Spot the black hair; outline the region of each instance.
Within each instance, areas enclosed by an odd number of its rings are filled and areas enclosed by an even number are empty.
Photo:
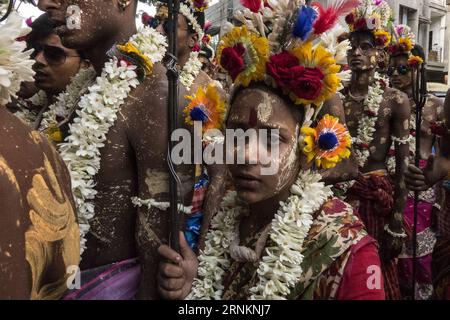
[[[26,40],[28,48],[33,48],[36,44],[38,42],[54,34],[56,34],[54,30],[55,25],[49,17],[47,13],[41,15],[32,23],[31,28],[32,29],[28,36]],[[77,52],[82,60],[86,58],[83,52],[77,49]]]
[[[199,56],[202,56],[208,59],[211,59],[213,57],[213,53],[212,48],[206,45],[202,45],[201,49],[199,53]]]
[[[37,18],[31,25],[31,31],[27,37],[27,45],[32,48],[36,42],[44,39],[55,33],[54,28],[55,26],[46,13],[44,13]]]

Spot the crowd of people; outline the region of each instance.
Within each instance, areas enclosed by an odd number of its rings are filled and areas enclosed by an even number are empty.
[[[0,299],[126,300],[133,299],[325,299],[352,300],[450,299],[450,188],[443,182],[450,178],[450,92],[444,101],[421,90],[425,55],[408,25],[394,25],[393,13],[386,0],[342,0],[325,7],[300,0],[244,0],[231,21],[219,28],[204,20],[208,0],[181,0],[177,24],[177,57],[178,82],[176,124],[187,136],[199,136],[203,153],[217,152],[230,142],[225,130],[245,132],[253,129],[259,136],[268,131],[271,139],[248,139],[232,149],[232,160],[242,157],[244,161],[193,161],[175,165],[169,155],[169,85],[167,68],[170,25],[168,3],[154,0],[156,15],[142,14],[143,27],[136,27],[137,0],[38,0],[38,6],[44,13],[22,29],[22,19],[14,12],[0,27],[0,228]],[[178,253],[169,243],[175,224],[169,213],[171,174],[176,178],[178,207],[181,222]],[[268,164],[257,157],[263,152],[277,167],[276,173],[264,174]],[[422,118],[415,118],[420,107]]]

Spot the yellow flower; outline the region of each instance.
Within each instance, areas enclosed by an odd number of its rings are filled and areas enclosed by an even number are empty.
[[[413,47],[411,39],[405,37],[401,37],[398,42],[399,46],[403,47],[401,46],[403,45],[406,52],[410,52],[411,51]]]
[[[309,41],[293,49],[290,53],[297,57],[301,65],[307,68],[318,68],[324,76],[322,80],[322,87],[319,96],[313,100],[297,97],[292,91],[290,94],[291,99],[297,104],[314,104],[319,107],[323,102],[332,96],[337,90],[340,84],[340,79],[337,74],[340,70],[341,67],[337,64],[332,55],[327,49],[320,44],[313,46],[311,41]]]
[[[47,137],[52,141],[56,143],[61,143],[62,141],[62,133],[59,127],[55,125],[51,125],[53,126],[48,127],[44,132]]]
[[[251,81],[263,81],[269,54],[269,44],[268,39],[248,30],[246,26],[241,27],[236,27],[222,37],[217,49],[217,60],[223,69],[224,69],[233,77],[236,84],[240,84],[247,87]],[[237,46],[242,52],[241,56],[233,55],[242,64],[242,68],[236,69],[236,64],[229,59],[229,51],[235,49]],[[236,72],[236,76],[232,75]],[[233,64],[230,68],[230,63]]]
[[[332,168],[343,159],[350,157],[351,137],[347,129],[343,125],[339,123],[339,119],[328,114],[326,114],[319,122],[316,128],[304,127],[300,130],[304,137],[304,144],[303,151],[307,158],[308,163],[314,159],[317,167],[327,169]]]
[[[391,35],[387,31],[380,29],[378,29],[373,33],[375,38],[375,43],[376,41],[377,46],[383,47],[387,47],[389,44],[391,40]]]
[[[418,56],[413,55],[409,57],[408,61],[408,65],[412,67],[416,67],[423,63],[423,59],[419,56]]]
[[[124,45],[117,45],[117,48],[121,53],[126,54],[133,54],[139,57],[145,69],[145,71],[147,75],[151,74],[153,66],[153,64],[151,60],[146,56],[139,51],[132,43],[129,42]]]
[[[188,106],[182,111],[185,115],[185,122],[189,125],[193,125],[195,120],[203,122],[203,132],[209,129],[221,129],[223,125],[226,110],[225,101],[221,99],[217,87],[213,84],[209,84],[205,91],[203,87],[199,87],[195,95],[186,97],[190,102]]]

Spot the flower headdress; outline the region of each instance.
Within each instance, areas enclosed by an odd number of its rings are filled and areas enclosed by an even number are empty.
[[[389,31],[392,24],[392,11],[388,3],[384,0],[360,0],[360,4],[345,17],[345,20],[349,28],[349,32],[362,31],[369,31],[375,36],[375,42],[378,47],[384,48],[388,46],[391,40],[391,36]]]
[[[317,2],[307,6],[302,0],[241,0],[245,9],[235,12],[235,18],[240,24],[239,26],[227,25],[217,48],[217,60],[220,65],[229,75],[234,85],[247,87],[253,82],[264,82],[278,89],[297,105],[305,106],[305,120],[302,126],[305,128],[310,127],[319,110],[325,101],[342,88],[341,80],[348,80],[348,72],[343,72],[338,62],[345,58],[349,42],[340,43],[336,41],[337,35],[334,31],[338,18],[347,14],[358,5],[358,0],[337,0],[330,8],[324,8]],[[327,163],[327,167],[332,167],[337,161],[330,165],[325,161],[315,161],[318,166]],[[337,144],[344,143],[349,145],[350,141],[337,139]],[[323,153],[324,158],[332,153]],[[310,159],[316,158],[317,152]],[[346,152],[342,158],[348,157]],[[314,144],[319,143],[316,138]],[[304,135],[306,130],[301,130]],[[330,145],[332,149],[336,147]]]
[[[415,36],[408,25],[397,25],[392,27],[392,34],[393,34],[391,43],[388,48],[389,54],[392,56],[403,54],[408,56],[408,65],[411,67],[416,67],[422,63],[423,63],[423,59],[420,57],[412,54],[412,50],[415,44]]]

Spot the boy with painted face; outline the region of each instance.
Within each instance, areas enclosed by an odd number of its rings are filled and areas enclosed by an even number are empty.
[[[1,204],[0,213],[0,265],[2,269],[0,276],[0,299],[59,299],[67,289],[68,276],[77,270],[79,259],[79,233],[74,202],[70,188],[70,176],[58,154],[51,144],[36,131],[32,131],[4,108],[18,90],[21,82],[32,80],[33,72],[31,68],[34,62],[29,58],[31,51],[23,52],[26,45],[15,40],[26,34],[27,30],[22,29],[22,19],[14,13],[0,27],[0,68],[1,72],[0,91],[0,197]]]
[[[414,162],[414,156],[416,152],[415,128],[416,124],[415,114],[415,103],[413,99],[413,82],[412,71],[419,68],[420,64],[424,62],[423,50],[415,45],[415,36],[407,25],[398,25],[393,28],[393,37],[388,49],[390,56],[388,74],[393,87],[407,94],[412,108],[411,113],[410,125],[411,137],[409,143],[410,162]],[[440,193],[432,188],[420,194],[418,209],[418,223],[417,236],[419,248],[418,257],[418,265],[416,299],[428,300],[433,294],[431,263],[431,257],[436,238],[435,233],[432,227],[433,216],[437,217],[438,211],[434,208],[438,201],[436,195]],[[432,129],[436,127],[436,123],[442,122],[443,116],[443,103],[437,98],[429,95],[423,109],[423,120],[421,125],[420,158],[420,168],[425,167],[427,159],[432,152],[433,147],[438,147],[437,137]],[[400,285],[404,296],[411,296],[412,272],[412,239],[408,239],[404,246],[398,264]],[[414,218],[414,196],[412,192],[408,197],[404,213],[405,225],[408,234],[412,234]],[[391,158],[388,162],[390,172],[395,171],[395,160]],[[418,48],[423,54],[417,54]]]
[[[410,109],[407,96],[399,91],[387,87],[387,81],[376,72],[378,59],[384,57],[378,53],[389,44],[390,36],[387,28],[391,18],[391,10],[386,1],[363,0],[358,7],[345,17],[350,30],[349,39],[351,43],[351,48],[348,53],[348,63],[352,73],[351,81],[345,92],[344,106],[347,125],[354,141],[353,147],[360,173],[357,179],[341,185],[348,201],[354,205],[365,224],[369,233],[379,242],[388,299],[400,299],[396,262],[395,261],[401,250],[405,235],[403,228],[403,215],[407,192],[404,182],[404,172],[407,166],[408,156],[409,123]],[[395,143],[395,154],[396,168],[393,184],[390,180],[386,165],[391,143]]]
[[[380,270],[380,262],[375,242],[367,233],[350,205],[334,197],[330,187],[326,186],[317,170],[321,168],[332,168],[343,159],[349,158],[351,139],[348,132],[338,119],[328,114],[319,119],[314,117],[318,108],[339,89],[340,67],[336,65],[334,47],[325,47],[321,40],[312,47],[311,38],[318,38],[333,25],[323,28],[324,9],[320,7],[318,16],[315,9],[296,0],[287,2],[271,2],[270,7],[247,8],[237,15],[244,22],[241,27],[229,27],[218,45],[218,60],[236,86],[231,98],[226,124],[227,129],[253,134],[258,138],[245,140],[245,145],[235,145],[235,136],[226,142],[235,146],[232,153],[235,160],[240,156],[245,158],[244,164],[230,164],[229,168],[236,190],[227,194],[214,217],[206,238],[205,248],[197,259],[182,237],[180,255],[166,246],[159,247],[159,252],[166,260],[160,264],[158,282],[161,296],[171,299],[328,299],[384,299],[383,279]],[[261,34],[256,27],[260,20],[272,25],[273,34]],[[264,173],[269,165],[262,160],[262,154],[266,155],[278,165],[275,173]],[[376,283],[369,287],[368,270],[372,267],[377,270]],[[252,52],[251,58],[243,63],[245,52]],[[271,137],[265,141],[260,136],[268,133]],[[357,3],[347,2],[341,5],[349,7]],[[294,25],[293,30],[287,29],[291,21]]]

